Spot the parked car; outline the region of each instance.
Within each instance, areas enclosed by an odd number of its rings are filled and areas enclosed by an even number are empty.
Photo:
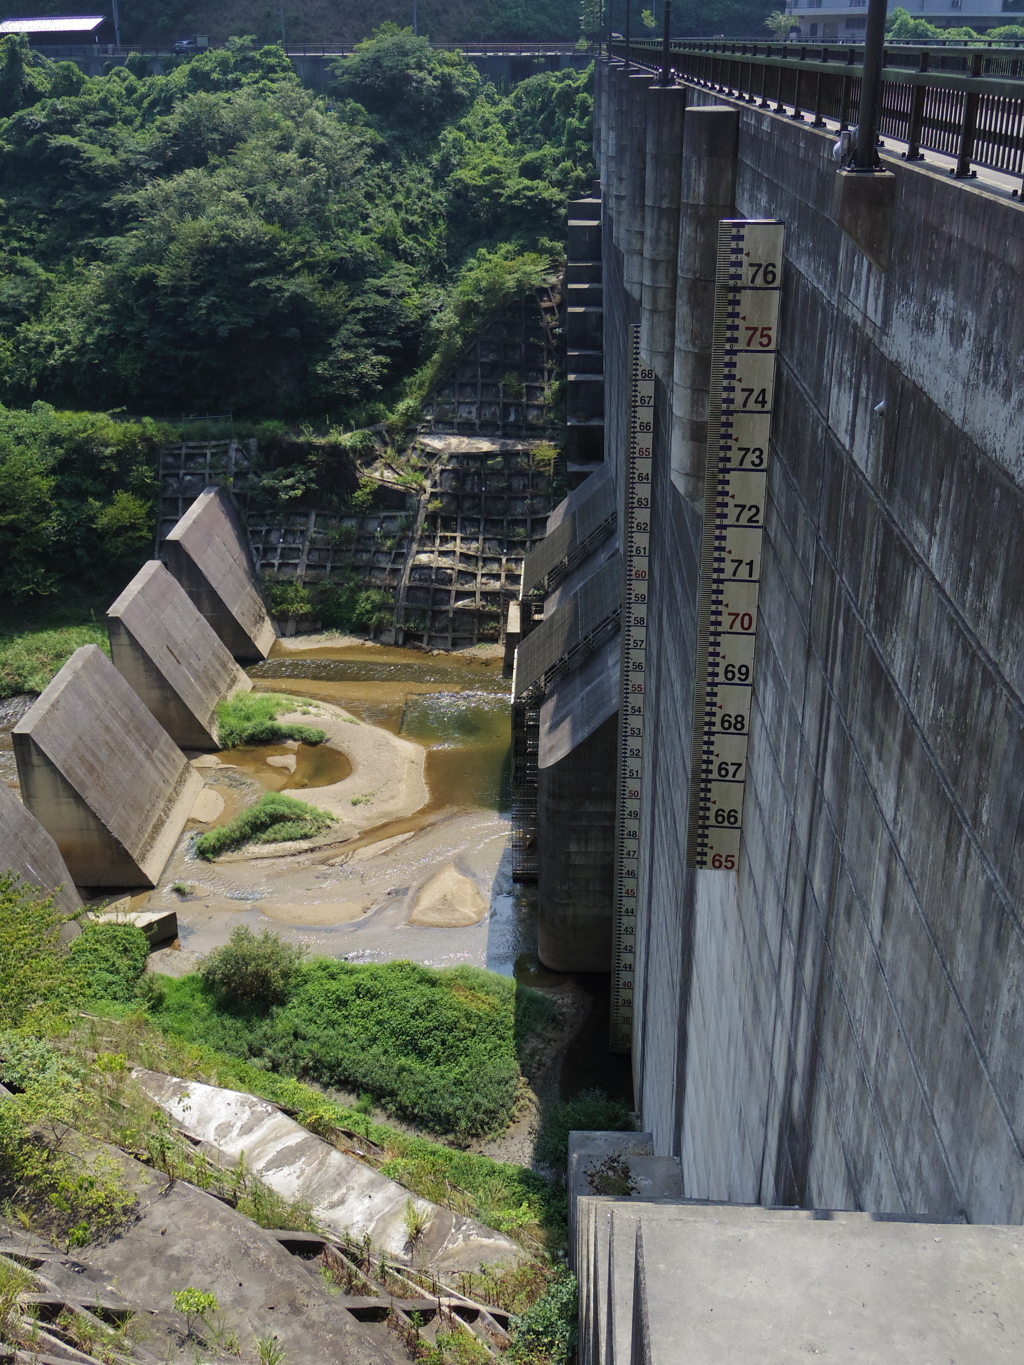
[[[173,51],[177,54],[187,54],[197,52],[206,49],[209,45],[208,37],[199,35],[181,39],[176,41],[173,46]]]

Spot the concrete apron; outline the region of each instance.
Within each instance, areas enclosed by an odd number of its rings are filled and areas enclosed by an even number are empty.
[[[136,1068],[132,1074],[139,1086],[187,1136],[202,1143],[208,1154],[232,1166],[244,1156],[246,1168],[284,1199],[307,1204],[326,1232],[358,1242],[368,1237],[375,1250],[401,1263],[426,1268],[441,1274],[478,1271],[482,1265],[513,1264],[528,1258],[521,1247],[493,1229],[419,1197],[356,1158],[343,1153],[284,1115],[275,1105],[249,1095]],[[424,1231],[411,1243],[409,1231],[409,1204]]]

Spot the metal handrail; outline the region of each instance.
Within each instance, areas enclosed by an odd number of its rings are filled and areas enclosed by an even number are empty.
[[[975,46],[951,51],[943,47],[887,44],[883,56],[879,134],[908,144],[906,159],[921,160],[923,149],[951,156],[956,163],[950,174],[961,179],[975,177],[974,166],[983,166],[1015,176],[1024,176],[1024,47],[996,50]],[[859,121],[864,45],[811,42],[790,43],[675,40],[671,47],[671,67],[676,78],[802,121],[809,115],[813,126],[822,127],[827,117],[846,130]],[[630,43],[629,62],[653,72],[661,67],[660,45],[652,41]],[[625,45],[613,42],[611,55],[626,59]]]

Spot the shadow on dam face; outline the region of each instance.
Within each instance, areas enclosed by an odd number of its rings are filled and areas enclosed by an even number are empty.
[[[598,1089],[634,1108],[634,1090],[630,1055],[610,1052],[609,1047],[611,978],[609,973],[554,973],[539,965],[535,956],[525,953],[516,961],[515,978],[522,985],[539,987],[570,982],[587,998],[588,1008],[585,1020],[565,1052],[559,1078],[559,1099],[572,1100],[584,1090]]]

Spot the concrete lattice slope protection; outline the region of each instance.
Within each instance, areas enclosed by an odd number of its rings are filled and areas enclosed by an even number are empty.
[[[213,750],[218,748],[215,711],[218,703],[239,690],[251,690],[251,683],[180,584],[158,560],[147,562],[106,613],[113,664],[176,744],[186,749]]]
[[[270,1103],[245,1094],[138,1069],[132,1073],[139,1085],[189,1137],[202,1142],[224,1161],[234,1163],[244,1154],[246,1167],[283,1198],[307,1204],[326,1231],[359,1240],[367,1235],[376,1250],[407,1264],[428,1265],[437,1272],[478,1271],[481,1265],[509,1264],[525,1259],[524,1251],[510,1239],[480,1223],[415,1196],[404,1187],[310,1133]],[[410,1203],[422,1230],[411,1245],[408,1216]]]
[[[76,884],[87,886],[155,886],[204,782],[100,649],[88,644],[75,652],[14,729],[13,742],[24,803],[54,839]]]

